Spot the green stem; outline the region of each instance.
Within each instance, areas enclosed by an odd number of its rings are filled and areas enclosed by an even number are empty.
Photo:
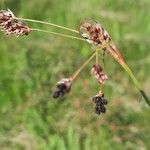
[[[96,65],[99,65],[99,49],[96,49]],[[101,85],[100,83],[100,91],[102,91],[103,87],[102,83]]]
[[[96,65],[100,64],[99,63],[99,57],[98,59],[99,55],[99,52],[97,48],[96,51]]]
[[[103,91],[103,86],[104,85],[100,84],[100,91]]]
[[[129,75],[133,81],[135,85],[145,100],[150,107],[150,100],[144,91],[143,91],[141,86],[137,79],[135,77],[131,70],[126,63],[122,62],[124,63],[120,63],[122,66],[126,71]]]
[[[77,71],[72,75],[72,79],[74,80],[82,70],[92,59],[96,56],[99,51],[106,47],[105,43],[104,45],[101,46],[101,48],[96,49],[96,51],[91,55],[89,59],[85,61]]]
[[[89,59],[85,61],[77,71],[72,75],[72,79],[75,80],[75,79],[85,66],[94,58],[97,52],[97,51],[93,53]]]
[[[51,31],[44,30],[35,28],[31,28],[31,31],[36,31],[46,33],[57,35],[63,37],[65,37],[75,39],[82,41],[86,41],[84,39],[77,37],[69,35],[59,33]]]
[[[55,27],[63,29],[69,31],[76,33],[80,33],[76,30],[72,29],[62,26],[56,24],[43,21],[36,20],[23,18],[14,17],[14,19],[25,21],[37,23],[44,24]]]
[[[113,42],[112,44],[107,47],[106,52],[108,52],[108,54],[109,54],[122,66],[129,75],[134,83],[136,87],[139,91],[143,97],[145,101],[146,101],[149,106],[150,106],[150,100],[142,88],[140,84],[129,67],[125,62],[124,59],[121,54],[117,48],[114,44]]]

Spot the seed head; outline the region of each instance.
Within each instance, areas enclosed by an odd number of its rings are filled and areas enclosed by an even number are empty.
[[[105,105],[107,105],[108,101],[104,98],[104,94],[100,91],[97,95],[92,98],[93,103],[94,101],[95,107],[95,113],[99,115],[102,113],[105,113],[106,112],[106,108]]]
[[[13,20],[14,16],[14,14],[9,10],[1,10],[0,13],[0,25],[3,25],[6,21],[10,21]]]
[[[58,83],[57,81],[57,87],[53,94],[53,98],[57,98],[62,97],[71,90],[72,83],[72,79],[70,78],[65,78],[61,79]]]
[[[7,35],[14,35],[18,36],[27,35],[29,34],[31,30],[30,29],[27,25],[20,20],[16,19],[15,18],[14,14],[9,10],[5,11],[7,10],[4,10],[0,11],[0,27],[1,31],[2,31]]]
[[[94,77],[100,84],[104,84],[105,81],[109,79],[108,78],[107,75],[103,72],[102,68],[99,64],[95,65],[97,64],[93,65],[92,70],[91,68],[91,72]]]
[[[81,23],[79,27],[79,29],[80,35],[90,43],[96,45],[96,46],[101,45],[104,43],[106,43],[110,41],[111,39],[109,35],[106,30],[102,27],[100,23],[96,22],[89,21],[85,21]]]

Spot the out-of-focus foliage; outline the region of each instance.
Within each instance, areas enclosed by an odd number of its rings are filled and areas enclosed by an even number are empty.
[[[132,149],[141,150],[150,149],[150,145],[149,141],[150,137],[150,119],[149,115],[150,111],[134,87],[127,75],[123,70],[113,59],[108,56],[105,57],[105,69],[110,79],[104,88],[105,95],[109,101],[106,115],[96,116],[93,111],[94,110],[92,102],[90,98],[96,94],[99,88],[97,84],[90,74],[90,68],[92,64],[87,67],[74,84],[71,93],[61,101],[53,100],[51,94],[56,83],[62,76],[69,77],[92,52],[91,46],[86,43],[78,41],[35,32],[27,37],[17,38],[11,37],[7,37],[0,33],[0,128],[0,149],[17,150],[23,149],[60,150],[87,150]],[[150,45],[149,37],[150,33],[150,1],[146,0],[106,0],[87,0],[85,1],[77,0],[0,0],[0,9],[10,8],[17,16],[28,18],[44,20],[77,29],[80,21],[86,19],[98,20],[108,31],[120,49],[129,64],[147,92],[150,96],[150,53],[149,49]],[[61,31],[46,26],[34,24],[29,24],[33,27],[56,31]]]

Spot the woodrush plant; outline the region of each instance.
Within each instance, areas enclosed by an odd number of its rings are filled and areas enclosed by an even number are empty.
[[[93,53],[80,67],[80,68],[68,78],[64,78],[57,82],[56,89],[53,94],[53,98],[58,98],[62,97],[71,90],[73,83],[78,76],[81,71],[89,64],[91,60],[95,58],[95,64],[92,66],[91,73],[93,76],[97,81],[100,86],[100,90],[92,99],[95,105],[95,113],[99,115],[106,112],[106,108],[105,106],[109,102],[105,99],[104,94],[102,90],[102,87],[108,79],[107,75],[104,72],[102,67],[99,62],[99,55],[100,51],[107,53],[113,57],[125,70],[131,78],[139,92],[140,92],[147,104],[150,106],[150,100],[142,88],[140,84],[125,61],[122,55],[117,47],[106,30],[102,27],[100,23],[92,21],[84,21],[80,23],[78,32],[77,30],[76,30],[55,24],[42,21],[23,18],[19,18],[14,15],[13,12],[8,9],[9,10],[1,10],[0,13],[0,29],[7,35],[14,35],[18,37],[27,35],[32,32],[34,31],[47,33],[56,35],[69,38],[85,41],[91,44],[94,48],[95,49]],[[32,28],[25,24],[23,21],[37,23],[44,24],[65,30],[72,32],[81,36],[81,37],[74,36],[66,34],[59,33],[51,31],[34,28]]]

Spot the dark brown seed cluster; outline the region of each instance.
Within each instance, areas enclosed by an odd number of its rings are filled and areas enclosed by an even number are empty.
[[[100,93],[93,97],[92,99],[95,105],[95,113],[99,115],[102,113],[105,113],[106,111],[106,109],[105,104],[106,106],[108,102],[104,97],[104,95],[101,91]]]
[[[31,30],[30,29],[27,25],[20,20],[15,19],[15,17],[13,13],[9,10],[5,11],[7,10],[4,10],[0,11],[0,27],[1,31],[2,31],[7,35],[14,35],[18,36],[27,35],[29,34]]]
[[[94,77],[100,84],[104,84],[105,81],[109,79],[108,78],[107,76],[103,71],[102,67],[99,65],[93,65],[92,70],[91,68],[91,72]]]
[[[71,90],[72,83],[72,79],[70,78],[65,78],[61,79],[58,83],[57,81],[57,88],[54,92],[53,94],[53,98],[57,98],[62,97]]]
[[[81,23],[79,29],[79,31],[82,37],[86,39],[88,42],[97,46],[102,44],[105,43],[109,42],[111,39],[109,35],[105,29],[97,22],[96,22],[85,21]]]

